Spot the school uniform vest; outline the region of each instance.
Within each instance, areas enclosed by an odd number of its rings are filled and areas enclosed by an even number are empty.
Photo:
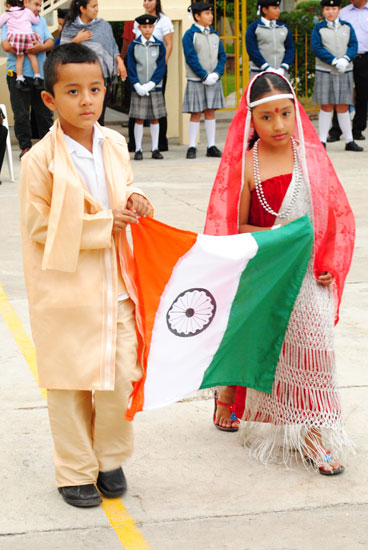
[[[315,50],[316,46],[320,45],[324,48],[334,57],[338,59],[344,57],[350,62],[345,72],[353,71],[353,65],[351,57],[356,57],[348,50],[350,49],[352,28],[351,28],[350,24],[340,20],[339,26],[335,27],[328,26],[325,20],[316,25],[315,29],[318,31],[320,41],[318,45],[316,32],[312,33],[312,47],[316,56],[316,70],[327,72],[338,73],[337,69],[325,60],[318,57],[318,51]]]
[[[272,27],[258,24],[255,31],[256,39],[257,37],[258,47],[260,52],[271,67],[278,68],[280,67],[285,55],[285,41],[288,35],[288,30],[286,26],[278,24]],[[251,69],[259,70],[259,68],[254,62],[250,60],[250,65]]]
[[[193,32],[193,44],[197,54],[199,63],[204,70],[208,73],[214,72],[219,62],[218,58],[220,38],[218,34],[214,32],[207,33],[203,32]],[[202,81],[194,72],[186,62],[186,79],[194,81]]]
[[[161,42],[156,42],[148,41],[144,44],[139,40],[134,40],[134,56],[136,64],[137,75],[140,83],[143,84],[149,82],[157,67],[157,63],[160,52]],[[156,85],[156,90],[162,88],[162,80]]]

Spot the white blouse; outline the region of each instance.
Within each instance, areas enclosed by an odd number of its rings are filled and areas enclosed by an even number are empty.
[[[170,18],[164,14],[160,13],[160,17],[159,17],[154,24],[153,36],[164,43],[164,36],[170,33],[174,33],[174,27]],[[135,20],[133,30],[137,38],[142,34],[138,28],[138,24]]]

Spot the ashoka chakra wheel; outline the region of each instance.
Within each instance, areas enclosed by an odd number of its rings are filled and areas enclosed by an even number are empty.
[[[210,324],[215,316],[216,308],[216,302],[213,296],[208,290],[201,288],[193,288],[185,291],[178,295],[170,307],[166,315],[168,328],[171,332],[177,336],[184,337],[194,336],[205,330]]]

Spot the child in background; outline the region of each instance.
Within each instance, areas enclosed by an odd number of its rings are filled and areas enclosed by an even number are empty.
[[[221,157],[221,153],[215,144],[216,127],[215,110],[225,107],[225,102],[220,78],[223,74],[226,61],[226,54],[218,33],[210,27],[213,21],[212,5],[208,3],[200,1],[191,4],[189,10],[192,14],[195,22],[185,34],[182,40],[186,65],[187,84],[182,109],[182,113],[190,113],[189,132],[189,147],[185,158],[190,159],[196,158],[196,141],[200,123],[201,113],[204,112],[206,134],[208,144],[206,157]]]
[[[130,82],[133,87],[130,106],[129,117],[135,119],[134,131],[135,143],[135,151],[134,160],[143,160],[142,144],[144,119],[150,120],[150,128],[152,143],[152,159],[164,159],[158,148],[159,132],[159,119],[166,116],[166,111],[162,88],[162,82],[166,69],[165,59],[166,49],[164,44],[153,36],[155,16],[149,14],[145,14],[136,18],[141,35],[129,45],[127,69]]]
[[[6,24],[7,26],[7,38],[10,44],[15,49],[16,57],[16,72],[17,76],[16,81],[16,89],[23,91],[30,91],[23,75],[24,56],[27,55],[31,64],[34,75],[33,83],[36,89],[43,89],[43,83],[41,77],[37,56],[34,54],[27,54],[27,49],[32,48],[35,42],[41,42],[40,36],[32,30],[32,24],[36,26],[39,22],[39,17],[34,14],[30,9],[24,8],[22,0],[8,0],[6,4],[8,10],[0,16],[0,28]]]
[[[315,81],[313,98],[315,102],[321,105],[319,116],[319,135],[322,143],[326,148],[327,135],[332,121],[334,105],[336,109],[338,122],[346,143],[344,150],[358,152],[362,152],[363,148],[357,145],[353,139],[351,122],[349,110],[349,105],[353,103],[353,62],[358,50],[358,42],[353,28],[349,22],[339,20],[339,16],[341,0],[321,0],[323,20],[316,24],[312,32],[311,41],[312,48],[316,58]]]
[[[355,229],[354,217],[347,198],[330,161],[307,115],[297,100],[294,92],[286,78],[271,72],[257,74],[250,82],[228,132],[223,155],[212,191],[207,216],[205,233],[220,235],[270,230],[307,214],[313,223],[315,239],[314,247],[304,279],[291,315],[276,370],[271,395],[248,388],[244,396],[244,388],[226,387],[221,389],[215,408],[214,424],[222,430],[235,431],[238,422],[232,416],[234,399],[240,406],[234,412],[246,421],[243,433],[243,441],[252,455],[264,463],[277,461],[289,466],[298,455],[304,463],[312,463],[321,474],[331,476],[343,473],[342,461],[352,445],[343,428],[340,397],[336,384],[336,371],[334,347],[334,324],[338,319],[339,306],[346,276],[350,267],[354,243]]]
[[[246,47],[250,62],[250,69],[251,77],[260,72],[269,70],[274,71],[284,76],[288,77],[288,70],[294,59],[295,49],[292,34],[285,24],[277,22],[280,16],[280,0],[258,0],[258,13],[262,16],[257,20],[250,24],[246,32]]]
[[[127,224],[138,223],[138,217],[148,215],[152,209],[146,198],[132,186],[132,170],[125,140],[120,134],[97,124],[103,107],[105,90],[103,72],[96,53],[84,45],[69,43],[52,50],[44,63],[45,91],[41,92],[43,101],[58,117],[48,134],[22,158],[20,184],[21,224],[24,268],[32,331],[36,349],[39,384],[46,389],[50,424],[54,443],[54,458],[57,486],[65,502],[76,507],[98,506],[102,501],[95,485],[106,498],[120,497],[128,487],[120,464],[131,454],[133,447],[132,423],[124,418],[134,383],[142,378],[142,370],[137,361],[137,340],[134,311],[136,298],[133,277],[133,260],[126,236]]]

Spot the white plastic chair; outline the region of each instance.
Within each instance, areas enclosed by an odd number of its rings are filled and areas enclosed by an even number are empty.
[[[14,176],[13,161],[12,156],[12,152],[10,136],[8,121],[6,106],[4,104],[0,104],[0,107],[5,117],[3,124],[8,130],[6,145],[6,154],[8,167],[8,171],[10,176],[10,181],[13,182],[15,181]]]

